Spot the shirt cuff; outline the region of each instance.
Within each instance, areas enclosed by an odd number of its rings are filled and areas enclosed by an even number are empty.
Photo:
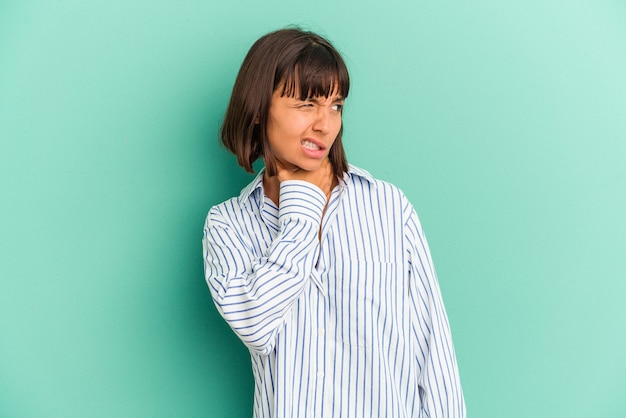
[[[318,187],[311,183],[300,180],[289,180],[281,182],[280,186],[279,209],[279,220],[286,218],[302,218],[307,219],[317,224],[321,223],[324,208],[326,205],[326,197],[323,191]]]

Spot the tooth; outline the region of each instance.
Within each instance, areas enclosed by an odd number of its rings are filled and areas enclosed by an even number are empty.
[[[320,149],[320,147],[313,143],[305,140],[305,141],[302,142],[303,146],[309,149],[318,150]]]

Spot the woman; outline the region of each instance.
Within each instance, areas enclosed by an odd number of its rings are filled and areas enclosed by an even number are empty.
[[[222,143],[237,156],[239,164],[251,173],[253,161],[263,157],[265,167],[240,195],[212,208],[207,217],[203,238],[205,275],[218,311],[250,350],[255,381],[254,417],[465,417],[465,408],[450,332],[429,250],[415,211],[400,190],[347,163],[342,144],[342,108],[349,91],[349,75],[342,57],[328,41],[313,33],[288,28],[262,36],[249,50],[237,77],[222,129]]]

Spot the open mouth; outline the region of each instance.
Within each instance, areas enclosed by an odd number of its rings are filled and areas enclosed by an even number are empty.
[[[315,151],[321,150],[323,148],[318,145],[308,140],[303,140],[301,143],[304,148]]]

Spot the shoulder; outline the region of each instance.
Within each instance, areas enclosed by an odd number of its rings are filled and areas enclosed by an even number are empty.
[[[250,222],[253,217],[255,219],[258,206],[258,197],[262,192],[262,188],[257,177],[256,179],[242,189],[241,193],[237,196],[228,199],[210,208],[206,220],[206,226],[224,226],[242,223]]]
[[[349,171],[344,178],[347,198],[346,205],[349,205],[350,210],[360,213],[367,213],[379,218],[384,223],[390,226],[399,227],[406,225],[414,215],[415,211],[413,206],[403,191],[398,187],[390,182],[374,178],[369,172],[357,167],[351,166]]]
[[[388,202],[399,202],[404,206],[410,204],[404,192],[398,187],[390,182],[375,178],[372,174],[361,168],[350,164],[350,169],[344,178],[347,188],[352,190],[356,193],[366,194],[373,198],[382,199]]]
[[[235,221],[242,216],[242,207],[237,197],[233,197],[210,208],[206,218],[206,226],[219,227],[225,227],[232,224]]]

